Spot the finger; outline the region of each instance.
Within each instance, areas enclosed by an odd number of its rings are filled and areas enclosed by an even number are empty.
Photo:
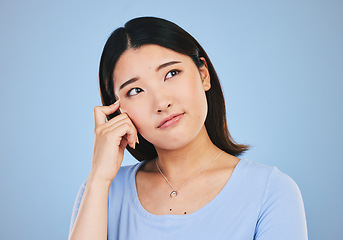
[[[135,146],[135,144],[137,141],[137,130],[136,128],[130,119],[128,117],[123,119],[122,119],[114,124],[110,126],[105,129],[103,129],[103,134],[114,131],[121,126],[127,124],[130,129],[125,132],[127,141],[131,147]]]
[[[100,133],[104,131],[106,129],[112,126],[116,126],[117,123],[124,119],[128,119],[130,120],[127,114],[125,113],[121,114],[120,114],[111,119],[105,123],[101,125],[95,127],[95,133]]]
[[[123,137],[120,143],[120,147],[123,149],[125,149],[128,143],[127,139],[124,137]]]
[[[110,113],[114,113],[119,108],[120,104],[118,99],[116,102],[108,106],[96,106],[94,109],[94,113],[95,127],[99,126],[105,123],[106,123],[106,116],[112,114]]]
[[[135,148],[135,144],[136,142],[134,139],[137,134],[136,130],[133,125],[125,121],[124,121],[117,125],[116,128],[111,131],[109,131],[107,135],[111,138],[114,138],[120,136],[120,141],[116,144],[119,146],[121,142],[122,139],[125,139],[132,148]]]
[[[106,128],[124,119],[129,119],[128,115],[125,113],[121,113],[123,114],[120,114],[114,117],[105,123],[100,126],[100,128]]]

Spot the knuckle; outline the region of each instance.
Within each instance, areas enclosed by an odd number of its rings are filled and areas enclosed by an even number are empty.
[[[134,128],[130,122],[127,122],[126,125],[128,129],[129,134],[130,133],[134,133],[135,132]]]
[[[101,135],[102,134],[102,130],[101,129],[97,127],[96,129],[95,127],[94,133],[97,135]]]
[[[131,129],[131,125],[127,122],[126,121],[123,125],[127,128]]]
[[[122,113],[119,115],[123,118],[121,119],[129,119],[129,117],[127,113],[125,112],[123,113]]]
[[[100,111],[101,106],[95,106],[93,109],[94,112],[96,112]]]

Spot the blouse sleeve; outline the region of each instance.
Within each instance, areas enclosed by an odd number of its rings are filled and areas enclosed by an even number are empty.
[[[302,196],[296,183],[287,175],[274,168],[269,178],[265,191],[255,233],[255,240],[308,240],[306,221],[305,213]]]
[[[83,194],[85,189],[86,183],[87,180],[85,180],[81,186],[78,192],[74,205],[72,212],[71,220],[69,229],[69,233],[68,240],[69,238],[74,225],[79,209]]]

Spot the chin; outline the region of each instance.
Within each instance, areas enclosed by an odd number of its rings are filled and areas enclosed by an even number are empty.
[[[186,146],[189,143],[177,142],[171,143],[165,142],[167,143],[163,143],[159,142],[161,143],[155,144],[154,145],[156,149],[171,150],[177,150],[182,148]]]
[[[180,149],[186,146],[195,140],[198,135],[200,131],[192,132],[188,131],[184,131],[180,133],[174,133],[171,135],[163,136],[159,139],[151,139],[151,143],[158,149],[171,150],[175,150]]]

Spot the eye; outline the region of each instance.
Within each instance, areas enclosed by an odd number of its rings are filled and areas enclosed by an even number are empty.
[[[178,70],[174,69],[174,70],[169,71],[165,77],[165,79],[168,79],[180,73],[182,71]]]
[[[140,93],[141,92],[142,92],[144,91],[140,88],[132,88],[132,89],[128,91],[126,95],[127,97],[131,97],[136,95]]]

